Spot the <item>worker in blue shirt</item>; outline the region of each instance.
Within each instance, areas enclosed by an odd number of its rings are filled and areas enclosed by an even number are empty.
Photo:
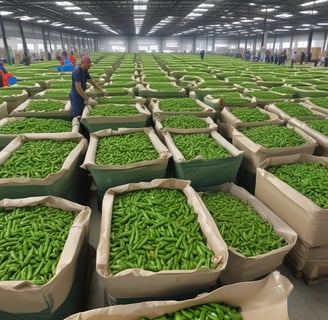
[[[84,55],[81,59],[81,64],[75,67],[72,73],[72,85],[71,90],[69,96],[72,108],[72,117],[81,117],[83,109],[85,105],[89,105],[94,106],[97,102],[91,98],[85,93],[87,86],[87,82],[94,86],[97,89],[101,91],[104,95],[108,95],[108,93],[100,87],[98,83],[92,78],[88,71],[92,64],[90,57]]]

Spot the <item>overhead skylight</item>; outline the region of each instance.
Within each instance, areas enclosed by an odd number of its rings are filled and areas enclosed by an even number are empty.
[[[57,27],[62,26],[65,24],[63,23],[59,22],[55,22],[50,25]]]
[[[134,10],[137,11],[146,11],[147,9],[147,5],[134,5]]]
[[[70,11],[74,11],[74,10],[78,11],[79,10],[83,10],[79,7],[75,6],[68,6],[70,7],[66,7],[63,9]]]
[[[91,15],[91,13],[87,12],[74,12],[74,14],[79,15]]]
[[[25,15],[26,16],[17,17],[22,21],[27,21],[32,20],[35,18],[27,16]]]
[[[275,17],[280,18],[288,18],[292,16],[293,16],[293,14],[283,13],[281,14],[275,15]]]
[[[305,14],[310,14],[308,15],[316,14],[319,12],[316,10],[306,10],[304,11],[300,11],[300,13]]]
[[[60,2],[56,2],[55,1],[56,5],[61,6],[71,6],[75,5],[71,2],[65,1],[58,1]]]
[[[312,1],[306,2],[300,5],[303,6],[309,6],[322,3],[327,2],[328,0],[314,0],[316,1]]]
[[[271,12],[275,10],[275,8],[265,8],[261,9],[261,12]]]
[[[7,16],[13,14],[13,12],[7,11],[0,11],[0,15],[3,16]]]

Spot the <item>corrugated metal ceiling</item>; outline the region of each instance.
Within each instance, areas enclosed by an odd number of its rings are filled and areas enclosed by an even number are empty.
[[[248,36],[263,33],[266,20],[267,31],[277,34],[306,33],[307,27],[316,30],[326,30],[327,26],[319,24],[328,22],[328,2],[316,3],[306,6],[299,6],[307,1],[292,0],[264,1],[254,0],[252,5],[246,1],[216,0],[148,0],[143,22],[140,28],[139,36],[203,35],[210,35],[215,34],[228,37]],[[131,0],[103,0],[69,1],[74,5],[80,7],[82,11],[91,13],[88,17],[96,18],[109,27],[106,28],[94,23],[96,21],[86,21],[84,15],[77,15],[57,5],[55,1],[26,0],[5,0],[0,2],[0,9],[15,12],[6,19],[17,19],[23,16],[28,16],[34,19],[29,21],[33,23],[40,19],[49,19],[48,25],[54,22],[60,22],[65,24],[57,28],[74,27],[77,32],[88,31],[97,36],[121,35],[126,36],[137,36],[134,19],[137,13],[134,9],[135,1]],[[186,16],[203,3],[215,5],[198,17],[190,18]],[[153,29],[157,24],[170,16],[170,23],[158,29]],[[283,13],[291,14],[286,18],[276,16]],[[304,14],[299,11],[309,10],[311,14]],[[143,4],[141,0],[139,0],[139,4]]]

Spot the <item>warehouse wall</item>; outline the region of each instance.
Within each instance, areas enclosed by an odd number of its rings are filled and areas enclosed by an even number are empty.
[[[204,35],[195,37],[191,36],[177,37],[124,37],[117,36],[101,37],[97,40],[91,39],[89,35],[85,34],[75,34],[65,30],[57,28],[49,28],[45,30],[45,36],[47,44],[47,50],[51,52],[53,59],[62,49],[69,49],[78,48],[80,53],[89,52],[99,48],[99,51],[110,52],[153,52],[196,53],[203,49],[208,53],[223,54],[228,54],[233,55],[241,52],[246,49],[253,51],[261,50],[262,35],[260,34],[251,38],[228,38],[217,35]],[[297,48],[307,48],[308,39],[309,35],[307,30],[302,34],[293,36],[289,33],[285,36],[274,39],[273,35],[269,34],[267,40],[266,48],[277,50],[287,49],[290,51]],[[22,22],[24,34],[29,52],[32,55],[40,56],[45,50],[42,29],[43,26],[27,22]],[[14,52],[18,53],[23,50],[21,34],[17,22],[18,21],[6,20],[4,24],[8,45]],[[312,48],[318,48],[322,52],[327,50],[327,31],[318,31],[314,30],[312,41]],[[5,55],[4,50],[3,36],[0,31],[0,59]]]

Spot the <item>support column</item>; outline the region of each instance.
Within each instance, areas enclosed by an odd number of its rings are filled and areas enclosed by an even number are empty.
[[[47,44],[45,33],[45,30],[43,26],[42,29],[42,33],[44,48],[45,54],[48,60],[49,60],[49,58]]]
[[[240,37],[240,33],[238,33],[237,46],[237,50],[239,54],[240,52],[240,40],[241,42]]]
[[[206,37],[205,46],[205,50],[207,54],[208,48],[208,32],[206,32]]]
[[[7,58],[7,62],[10,66],[11,65],[13,61],[12,59],[13,57],[11,55],[10,50],[8,45],[7,40],[6,34],[3,22],[2,16],[0,14],[0,20],[2,35],[5,49]]]
[[[214,27],[213,33],[214,31],[213,35],[212,48],[212,53],[215,54],[215,49],[216,35],[216,30]]]
[[[75,36],[73,33],[71,36],[73,48],[73,53],[75,50],[76,45],[75,42]]]
[[[292,50],[293,48],[293,44],[294,36],[292,32],[291,37],[289,49]]]
[[[273,43],[273,47],[272,51],[275,52],[276,48],[275,50],[276,42],[276,35],[274,35]]]
[[[63,40],[62,32],[61,31],[59,32],[61,41],[62,50],[66,49],[65,48]]]
[[[67,50],[70,50],[70,44],[68,40],[68,36],[67,32],[65,33],[67,48]]]
[[[128,46],[127,50],[128,48],[128,53],[131,53],[132,52],[131,48],[132,50],[131,45],[131,37],[128,37],[127,42]]]
[[[307,54],[307,62],[310,62],[311,60],[312,54],[311,50],[312,46],[313,30],[312,28],[309,33],[308,39]]]
[[[29,59],[28,50],[25,37],[23,30],[22,24],[21,20],[18,20],[19,27],[21,35],[23,46],[23,52],[24,50],[23,57],[23,62],[25,65],[29,65],[30,64]]]
[[[159,53],[162,53],[163,49],[162,51],[163,45],[163,40],[161,36],[159,39]]]
[[[81,53],[81,42],[79,34],[77,38],[78,42],[78,49],[80,55]]]
[[[194,35],[192,43],[192,53],[195,54],[196,52],[196,38]]]
[[[324,42],[322,48],[322,53],[324,53],[327,49],[327,43],[328,31],[326,30],[324,34]]]

